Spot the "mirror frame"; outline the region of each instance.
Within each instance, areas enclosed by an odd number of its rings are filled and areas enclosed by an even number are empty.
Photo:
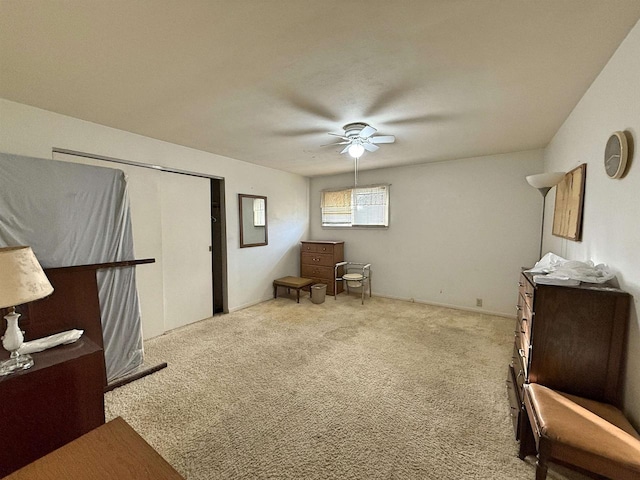
[[[268,226],[267,197],[265,196],[254,195],[246,194],[238,194],[239,212],[240,243],[240,248],[263,246],[268,245]],[[250,243],[245,243],[244,234],[244,223],[243,200],[244,198],[257,199],[263,199],[265,206],[265,214],[264,237],[264,242]],[[253,211],[247,212],[253,219]]]

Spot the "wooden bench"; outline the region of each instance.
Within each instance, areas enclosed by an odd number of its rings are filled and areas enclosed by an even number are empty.
[[[602,475],[615,480],[640,480],[640,437],[619,409],[611,405],[555,391],[542,385],[531,383],[524,386],[524,402],[538,452],[536,480],[545,480],[549,461],[554,461],[588,472]]]
[[[277,291],[278,287],[286,287],[288,294],[291,289],[295,289],[297,293],[297,303],[299,303],[300,295],[300,290],[305,287],[312,285],[314,283],[313,280],[299,277],[288,276],[277,279],[273,281],[274,294],[274,298],[277,298]],[[310,293],[311,295],[311,288]]]

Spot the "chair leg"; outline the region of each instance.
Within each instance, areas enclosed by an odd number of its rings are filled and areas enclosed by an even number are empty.
[[[540,438],[536,465],[536,480],[546,480],[548,467],[547,462],[550,455],[550,444],[542,438]]]
[[[547,468],[546,462],[545,462],[539,458],[536,464],[536,480],[546,480],[548,467]]]

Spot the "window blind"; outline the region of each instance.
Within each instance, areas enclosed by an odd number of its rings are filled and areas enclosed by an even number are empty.
[[[335,191],[323,191],[321,199],[322,221],[323,226],[350,227],[355,226],[374,226],[387,227],[389,218],[388,211],[389,204],[388,185],[377,185],[359,188],[352,188]]]

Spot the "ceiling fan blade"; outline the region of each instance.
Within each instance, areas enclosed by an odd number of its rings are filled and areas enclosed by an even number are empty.
[[[352,143],[347,141],[344,141],[335,143],[319,145],[322,147],[326,146],[330,146],[341,145],[349,144]]]
[[[341,134],[339,134],[328,132],[329,135],[340,137],[342,139],[347,141],[351,141],[351,139],[350,138],[345,136]]]
[[[350,145],[346,147],[340,152],[340,154],[344,154],[345,153],[349,150],[350,146]]]
[[[359,132],[359,136],[364,139],[368,138],[372,135],[378,131],[374,128],[370,126],[366,126]]]
[[[375,144],[390,143],[394,143],[395,141],[395,136],[391,135],[388,135],[384,136],[380,136],[370,137],[369,141]]]
[[[289,137],[293,137],[318,134],[326,132],[326,129],[318,128],[311,128],[307,129],[295,129],[281,130],[273,132],[280,136]]]
[[[362,145],[366,150],[370,152],[374,152],[380,148],[376,145],[375,145],[371,143],[366,142],[362,143]]]
[[[296,110],[333,122],[337,121],[337,117],[336,114],[320,103],[305,97],[293,91],[280,91],[279,96],[286,101]]]
[[[428,113],[430,114],[418,115],[413,117],[409,117],[401,118],[394,120],[390,120],[384,121],[385,125],[401,125],[419,123],[431,123],[444,122],[452,120],[456,115],[445,113],[446,114]]]

